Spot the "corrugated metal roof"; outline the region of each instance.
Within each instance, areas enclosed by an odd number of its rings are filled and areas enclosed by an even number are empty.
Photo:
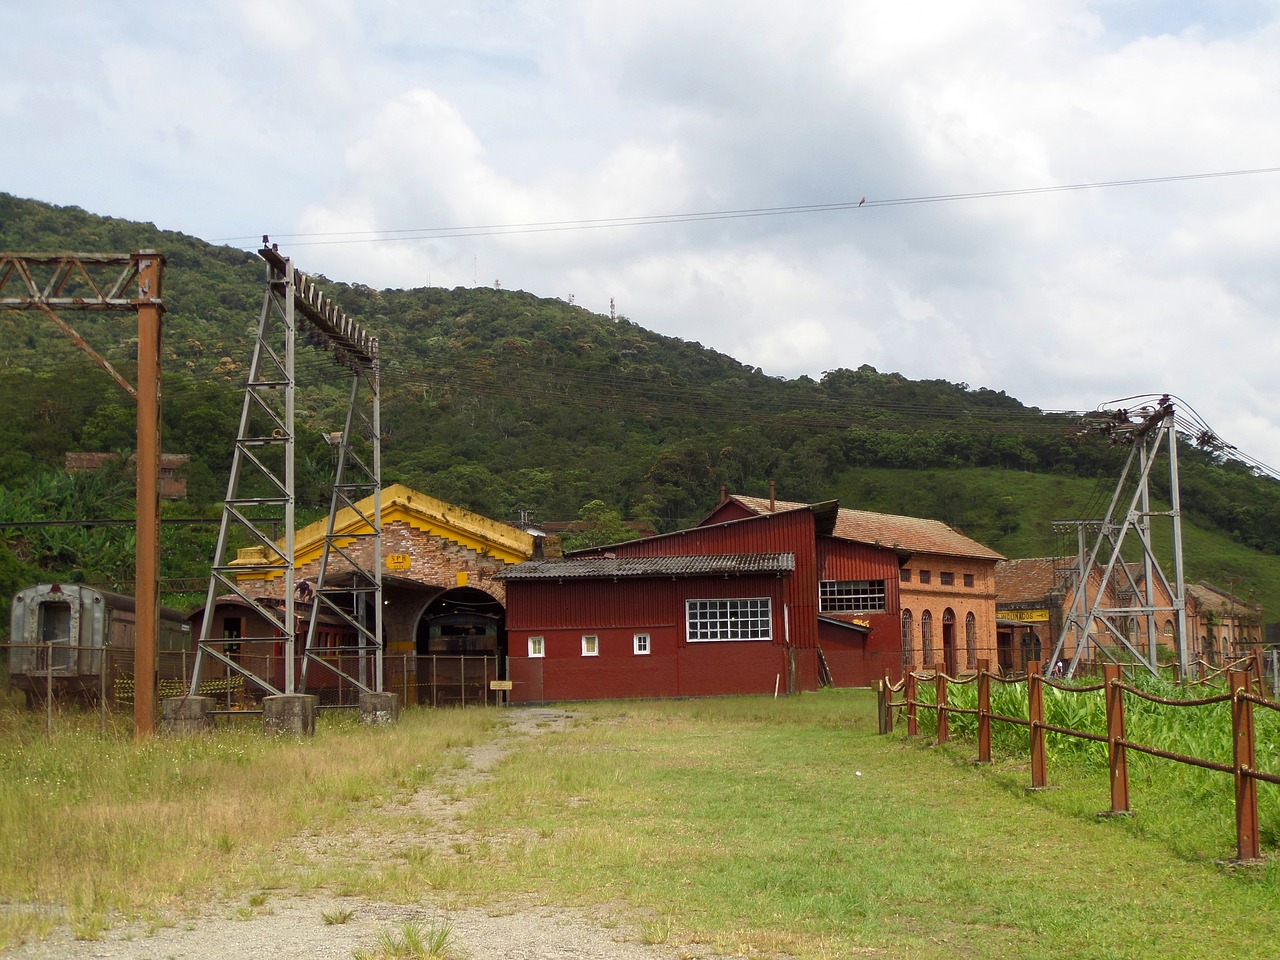
[[[940,521],[875,513],[840,507],[832,534],[837,538],[910,552],[994,560],[1004,560],[1002,555],[956,531]],[[801,503],[773,500],[762,498],[733,495],[732,499],[748,509],[760,514],[798,509],[809,505]]]
[[[770,554],[636,557],[585,557],[529,561],[499,572],[494,578],[511,581],[518,580],[602,579],[706,576],[711,575],[731,576],[769,574],[789,574],[795,569],[795,555],[790,553]]]

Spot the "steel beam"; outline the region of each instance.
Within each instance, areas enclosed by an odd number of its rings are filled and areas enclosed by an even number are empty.
[[[137,401],[135,602],[137,611],[134,654],[135,686],[134,715],[136,737],[145,738],[154,732],[156,644],[159,608],[159,545],[160,511],[159,495],[163,295],[164,257],[154,249],[128,253],[26,253],[0,252],[0,310],[39,310]],[[57,313],[61,310],[96,311],[135,311],[138,322],[138,387],[133,386]]]

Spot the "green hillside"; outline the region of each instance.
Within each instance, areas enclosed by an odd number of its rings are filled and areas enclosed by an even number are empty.
[[[1101,518],[1114,487],[1113,477],[1086,478],[991,469],[965,469],[946,471],[907,471],[879,468],[857,468],[844,471],[833,482],[832,493],[844,504],[882,512],[931,517],[945,521],[1009,558],[1067,556],[1075,554],[1074,535],[1055,531],[1053,522]],[[1268,620],[1275,620],[1280,609],[1280,555],[1255,550],[1193,512],[1183,520],[1184,572],[1189,583],[1205,579],[1224,589],[1233,584],[1235,594],[1245,600],[1262,604]],[[1157,519],[1152,521],[1152,540],[1166,573],[1172,574],[1171,523]],[[1130,543],[1126,543],[1126,559],[1141,559]],[[1169,505],[1156,500],[1152,509],[1167,510]]]
[[[484,288],[385,290],[320,280],[334,300],[380,338],[383,366],[384,476],[499,519],[573,520],[587,510],[594,519],[643,519],[664,530],[695,522],[715,504],[721,488],[764,495],[771,480],[785,500],[816,500],[838,495],[847,505],[940,518],[1012,557],[1054,552],[1050,520],[1078,516],[1118,473],[1123,453],[1080,431],[1077,418],[1044,414],[997,390],[941,381],[914,381],[869,367],[828,371],[820,378],[778,379],[699,344],[653,333],[627,318],[609,319],[555,299]],[[26,251],[160,249],[166,256],[164,447],[191,456],[188,502],[166,507],[168,517],[216,517],[225,482],[265,273],[257,256],[169,231],[0,194],[0,249]],[[131,516],[129,503],[59,474],[67,450],[129,451],[134,443],[133,402],[39,314],[0,313],[8,348],[0,359],[0,521],[30,514],[85,519]],[[1219,581],[1238,575],[1240,594],[1266,596],[1280,549],[1280,484],[1190,448],[1184,460],[1183,510],[1207,539],[1188,549],[1188,575]],[[59,531],[0,531],[0,588],[35,573],[117,582],[129,579],[130,533],[100,528],[78,534],[96,540],[92,549]],[[299,361],[299,493],[305,511],[324,508],[331,467],[325,432],[338,429],[348,391],[324,355],[304,352]],[[136,334],[133,317],[79,314],[73,323],[114,365],[132,370]],[[165,577],[200,577],[213,550],[206,529],[167,530]]]

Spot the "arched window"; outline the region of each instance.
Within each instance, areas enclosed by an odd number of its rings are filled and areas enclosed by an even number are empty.
[[[923,661],[926,668],[934,664],[933,653],[932,622],[931,611],[924,610],[920,618],[920,625]]]
[[[977,649],[976,618],[974,613],[970,612],[966,616],[965,627],[967,666],[971,669],[975,669],[977,664]]]
[[[909,609],[904,609],[901,614],[901,628],[902,656],[904,666],[913,663],[913,615]]]

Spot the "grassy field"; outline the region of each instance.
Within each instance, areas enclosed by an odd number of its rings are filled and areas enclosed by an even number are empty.
[[[39,935],[51,907],[89,934],[118,915],[157,917],[227,896],[269,889],[334,891],[404,902],[429,894],[449,902],[503,905],[518,897],[565,905],[614,904],[635,919],[650,942],[708,942],[727,953],[806,957],[1271,957],[1280,932],[1280,873],[1275,864],[1236,869],[1214,863],[1230,854],[1230,785],[1212,798],[1196,843],[1185,844],[1136,788],[1134,817],[1103,820],[1094,814],[1107,806],[1106,777],[1073,767],[1050,769],[1056,789],[1029,795],[1023,758],[979,769],[965,744],[938,747],[875,733],[874,697],[863,691],[829,691],[792,698],[574,705],[581,716],[567,731],[519,739],[489,779],[476,783],[468,837],[446,857],[402,847],[403,822],[391,813],[417,787],[458,764],[459,749],[499,735],[499,710],[407,711],[395,729],[364,728],[327,713],[312,741],[265,739],[254,729],[137,745],[124,733],[97,734],[96,719],[65,718],[50,741],[34,717],[1,711],[0,780],[0,899],[32,908],[8,912],[0,943]],[[292,855],[295,836],[386,831],[387,857],[323,861]]]

